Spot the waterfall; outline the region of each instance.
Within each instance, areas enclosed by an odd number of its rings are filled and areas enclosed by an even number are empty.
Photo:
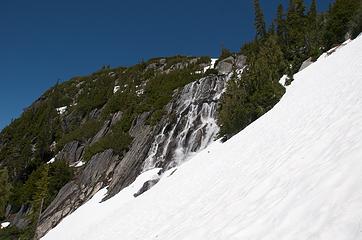
[[[232,74],[227,75],[215,76],[208,76],[197,81],[190,83],[174,94],[173,100],[166,107],[168,113],[166,117],[159,123],[161,127],[159,132],[155,137],[143,166],[144,171],[157,167],[162,167],[166,169],[176,166],[187,160],[193,154],[207,147],[215,138],[219,130],[216,120],[217,108],[219,100],[226,87],[226,83]]]

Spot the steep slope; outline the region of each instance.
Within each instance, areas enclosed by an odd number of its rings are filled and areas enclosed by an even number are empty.
[[[98,130],[84,140],[75,139],[71,141],[67,138],[67,143],[55,157],[55,162],[66,162],[73,166],[77,166],[78,174],[61,188],[52,202],[43,210],[38,222],[36,234],[39,238],[56,225],[65,217],[91,198],[100,189],[108,186],[108,198],[112,197],[135,180],[137,176],[145,170],[157,167],[162,169],[161,173],[187,160],[190,156],[203,149],[212,142],[219,130],[216,123],[217,109],[221,95],[225,90],[227,81],[233,76],[233,71],[241,71],[245,64],[245,57],[236,54],[224,60],[220,60],[218,65],[214,66],[215,60],[198,58],[174,57],[170,59],[161,59],[151,60],[143,66],[136,80],[131,78],[128,83],[122,82],[123,77],[111,72],[115,83],[114,94],[102,108],[93,110],[89,113],[96,118],[103,115],[112,109],[111,114],[105,119],[99,118]],[[137,80],[136,92],[130,91],[138,97],[132,101],[126,101],[130,98],[126,88]],[[126,148],[119,150],[128,134],[131,139]],[[63,114],[63,119],[72,116],[73,112],[66,110]],[[155,75],[143,81],[139,80],[150,75],[150,67]],[[88,125],[84,122],[79,129],[81,133]],[[148,190],[153,184],[144,187],[139,194]],[[122,133],[124,126],[130,129]],[[159,106],[151,111],[150,106]],[[209,68],[215,71],[207,72]]]
[[[163,239],[167,240],[196,239],[348,239],[362,239],[362,111],[362,36],[346,45],[337,49],[333,53],[322,55],[317,62],[295,75],[295,80],[279,103],[269,112],[224,144],[215,143],[178,168],[176,172],[172,169],[165,173],[160,182],[147,192],[134,199],[132,195],[137,192],[145,181],[153,179],[158,169],[148,171],[141,175],[134,184],[103,203],[99,203],[106,191],[102,190],[90,201],[65,219],[45,236],[44,240],[67,239],[89,240],[96,239]]]
[[[145,170],[157,167],[162,169],[161,173],[183,162],[212,142],[219,130],[216,121],[221,96],[234,72],[241,72],[245,65],[245,57],[239,54],[233,54],[215,64],[216,60],[208,57],[192,57],[178,56],[151,59],[130,67],[104,68],[88,76],[78,77],[56,85],[47,91],[18,118],[0,133],[0,177],[9,175],[9,179],[5,181],[13,186],[9,201],[0,206],[0,220],[10,222],[6,229],[0,232],[0,238],[4,236],[32,238],[35,230],[37,239],[54,227],[64,218],[90,199],[101,189],[108,185],[108,198],[112,197],[135,180],[137,176]],[[39,194],[45,196],[43,207],[36,207],[35,196]],[[153,185],[145,185],[139,194],[148,190]],[[38,188],[41,184],[45,188]]]

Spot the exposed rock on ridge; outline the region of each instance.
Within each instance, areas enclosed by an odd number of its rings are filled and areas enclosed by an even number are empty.
[[[150,113],[140,114],[134,121],[129,132],[133,139],[128,151],[122,156],[116,155],[111,149],[93,156],[79,176],[64,186],[51,204],[42,214],[37,229],[37,237],[39,238],[59,223],[62,219],[88,200],[100,189],[108,186],[108,192],[107,199],[113,196],[134,181],[141,172],[150,168],[159,167],[165,170],[176,166],[186,160],[194,153],[206,147],[215,137],[219,130],[216,121],[218,102],[225,89],[227,80],[232,76],[234,70],[239,70],[243,68],[245,63],[245,56],[234,56],[219,62],[216,68],[220,75],[210,75],[193,82],[174,92],[172,99],[165,108],[166,113],[155,127],[148,125],[146,121]],[[82,160],[84,145],[77,140],[66,145],[57,157],[72,164]],[[111,126],[122,118],[122,112],[115,113],[111,120],[105,122],[103,126],[94,137],[89,140],[90,145],[107,134]],[[139,195],[158,182],[157,180],[140,189]],[[186,66],[178,64],[175,68],[182,68]],[[94,117],[100,113],[93,112]]]

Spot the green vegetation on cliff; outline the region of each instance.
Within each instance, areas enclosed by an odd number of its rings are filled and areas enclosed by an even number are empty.
[[[85,146],[81,159],[87,161],[94,155],[109,149],[120,155],[125,153],[132,141],[129,131],[136,117],[145,111],[149,113],[148,123],[153,125],[164,116],[164,106],[170,101],[175,90],[203,76],[194,72],[204,69],[202,64],[210,63],[210,57],[195,58],[191,57],[175,56],[177,57],[153,59],[147,62],[142,62],[132,67],[104,68],[88,76],[74,78],[66,82],[57,84],[41,96],[38,100],[25,110],[21,117],[15,120],[0,133],[0,180],[3,186],[0,190],[0,220],[5,217],[5,208],[11,205],[10,214],[14,214],[22,208],[28,211],[27,219],[29,223],[27,228],[20,230],[13,227],[1,230],[0,237],[9,236],[3,239],[21,238],[26,239],[33,235],[39,215],[53,200],[64,185],[75,177],[77,170],[65,161],[57,161],[47,164],[68,143],[76,141]],[[110,126],[105,136],[90,144],[92,139],[102,128],[106,122],[110,122],[117,112],[121,112],[119,120]]]

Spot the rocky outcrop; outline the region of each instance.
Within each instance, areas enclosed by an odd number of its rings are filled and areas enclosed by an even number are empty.
[[[234,57],[230,56],[230,57],[224,59],[217,64],[216,68],[219,72],[219,73],[223,74],[227,74],[231,72],[233,67]]]
[[[108,120],[106,121],[105,121],[102,127],[92,139],[90,145],[94,144],[95,143],[100,140],[100,139],[106,135],[109,129],[111,122],[112,121]]]
[[[42,214],[37,230],[37,237],[41,237],[62,219],[88,200],[101,188],[108,186],[108,193],[104,201],[113,196],[133,182],[139,174],[146,170],[159,166],[164,171],[186,161],[193,154],[203,149],[216,137],[219,130],[216,122],[218,102],[225,89],[227,81],[233,75],[233,70],[242,69],[245,64],[245,56],[233,56],[219,62],[217,68],[219,75],[212,74],[189,84],[182,88],[175,91],[172,99],[165,108],[167,114],[154,126],[148,125],[146,120],[151,113],[140,114],[134,121],[129,131],[133,139],[128,151],[121,156],[114,154],[111,149],[93,156],[77,178],[67,184],[61,189],[56,198]],[[75,141],[66,145],[57,158],[72,163],[80,161],[84,147],[80,142]],[[109,120],[105,122],[103,126],[89,142],[91,144],[106,136],[113,125],[122,118],[122,113],[118,112]],[[144,185],[136,195],[142,194],[159,181],[153,180]],[[150,68],[160,69],[165,64],[162,59]],[[173,67],[181,70],[190,63],[182,63]],[[99,113],[90,114],[94,117]]]
[[[246,57],[243,55],[233,55],[219,61],[216,66],[215,68],[217,69],[220,74],[229,74],[233,69],[238,70],[236,69],[241,69],[245,66],[246,62]]]
[[[112,150],[108,150],[93,156],[79,177],[65,185],[59,192],[54,200],[45,210],[41,215],[40,221],[39,221],[36,234],[38,238],[44,235],[48,231],[60,222],[60,220],[72,212],[89,199],[98,191],[102,188],[108,185],[115,167],[119,161],[119,156],[114,154]]]
[[[104,187],[109,186],[109,190],[108,197],[112,196],[134,181],[142,169],[142,164],[148,152],[153,135],[153,128],[144,123],[150,113],[143,113],[134,122],[130,130],[130,135],[134,138],[131,146],[128,152],[122,157],[115,154],[110,150],[97,154],[90,159],[85,168],[77,178],[64,186],[59,192],[57,196],[46,210],[42,213],[40,221],[37,228],[37,237],[39,238],[55,226],[66,216],[71,213],[94,195],[98,191]],[[72,157],[77,145],[74,143],[67,148],[68,152],[63,154]],[[118,117],[113,117],[108,125],[120,119],[121,114],[117,113]],[[67,150],[63,149],[64,153]]]
[[[57,158],[57,160],[65,161],[70,165],[72,165],[79,161],[81,157],[85,146],[78,141],[72,141],[64,146],[64,148],[58,154],[56,158]]]
[[[158,179],[154,179],[146,181],[143,185],[139,190],[139,191],[134,194],[134,197],[137,197],[145,192],[151,188],[156,184],[157,184],[160,179],[161,178],[156,178]]]
[[[111,119],[112,120],[109,120],[105,121],[102,127],[92,139],[90,143],[90,145],[94,144],[95,143],[105,136],[109,131],[111,127],[117,123],[117,122],[121,120],[123,114],[121,113],[123,112],[118,112],[114,114],[113,115]]]
[[[142,170],[142,165],[146,157],[152,142],[154,135],[154,129],[150,126],[145,124],[146,120],[150,113],[143,113],[135,120],[129,134],[133,137],[133,141],[129,150],[125,155],[122,160],[114,171],[113,177],[108,190],[108,194],[107,198],[112,197],[125,187],[134,181],[139,174]]]

